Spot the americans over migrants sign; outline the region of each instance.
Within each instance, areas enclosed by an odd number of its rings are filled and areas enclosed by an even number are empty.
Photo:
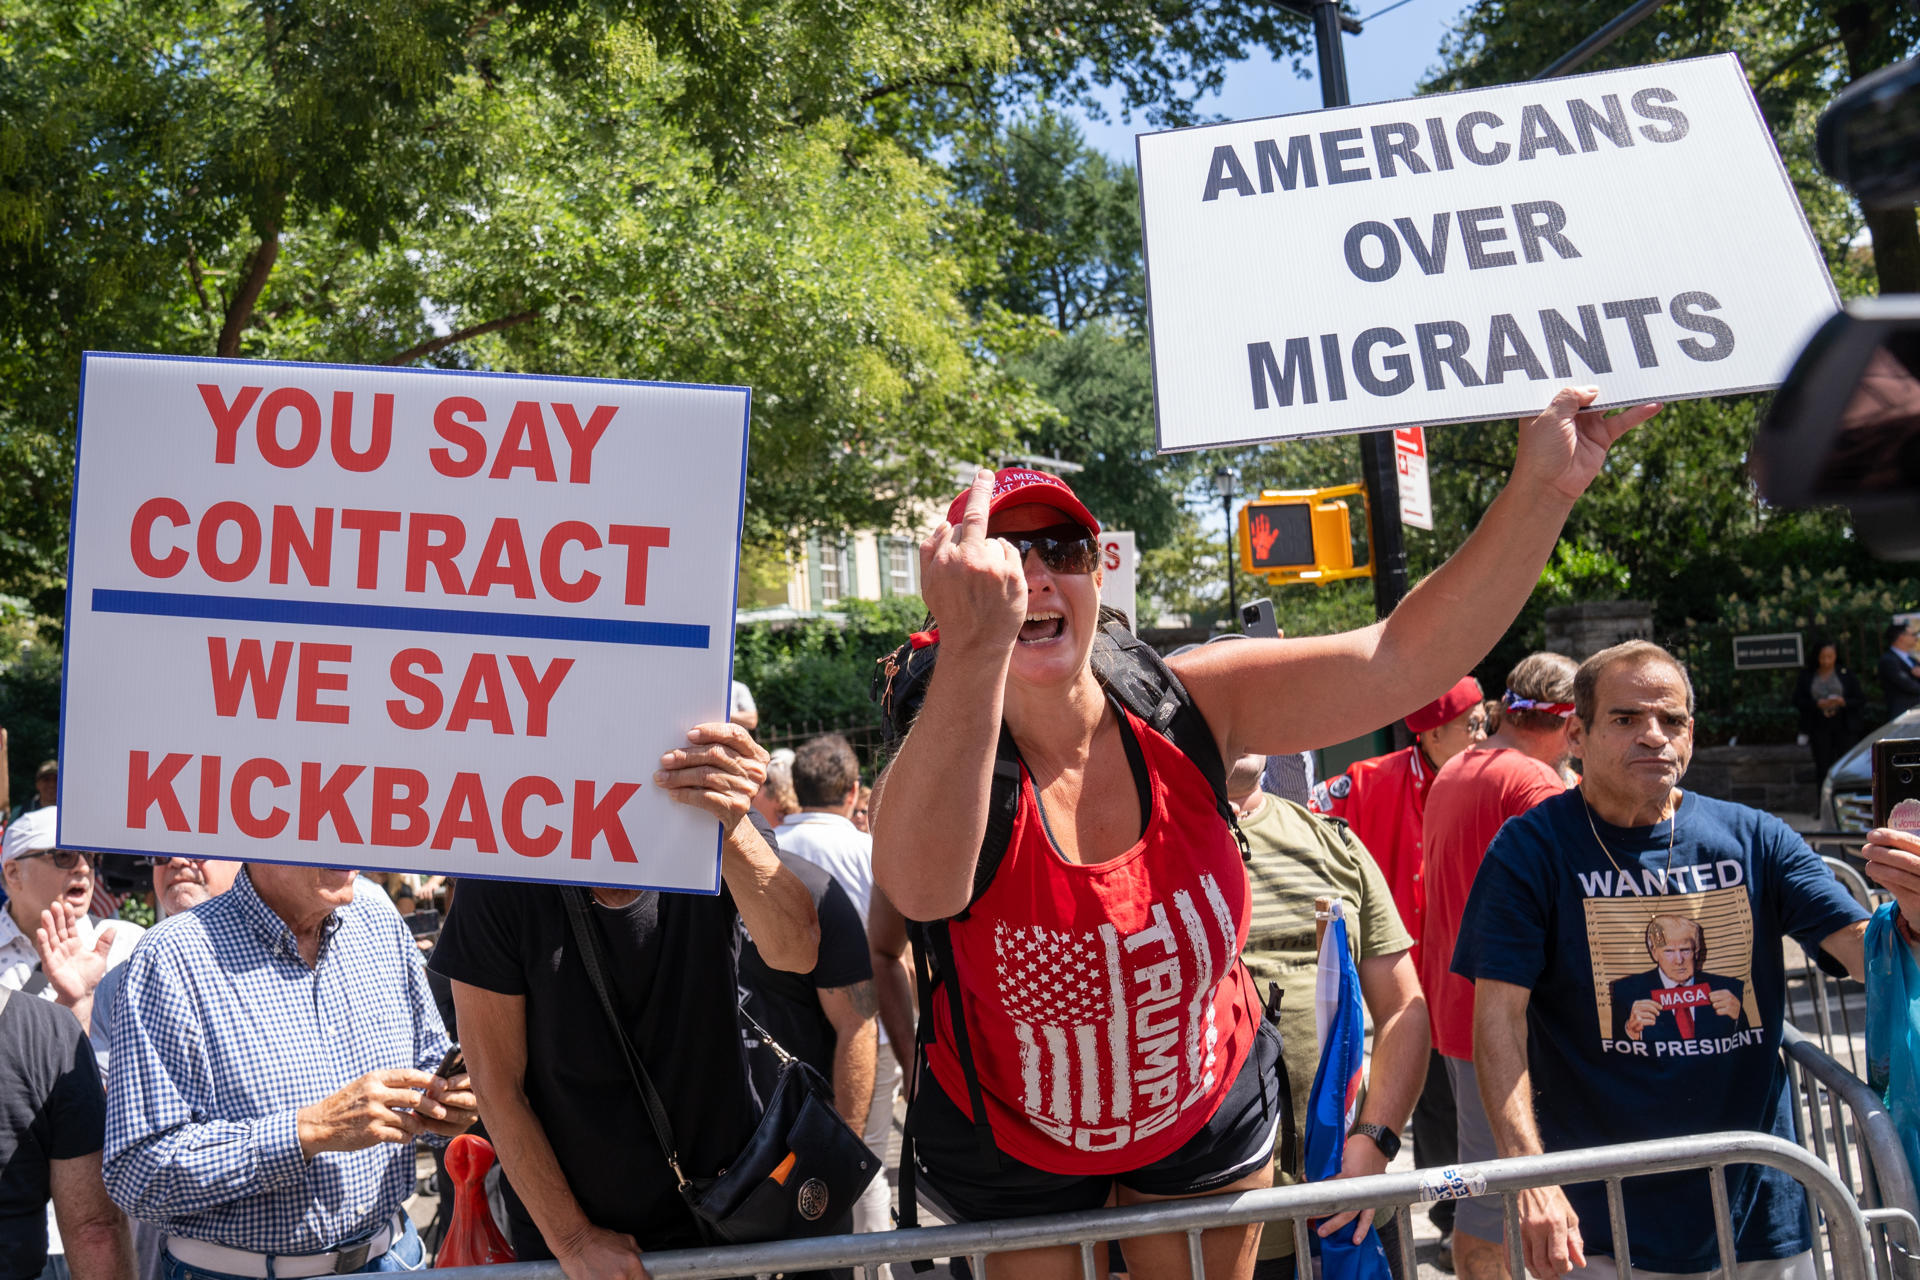
[[[67,611],[59,841],[66,847],[718,892],[718,824],[652,786],[659,759],[694,723],[726,719],[750,393],[738,388],[89,353],[84,359]]]
[[[1605,405],[1745,392],[1778,385],[1805,340],[1839,302],[1738,60],[1732,54],[1447,95],[1141,135],[1137,138],[1159,445],[1163,451],[1532,414],[1563,384],[1599,384]]]

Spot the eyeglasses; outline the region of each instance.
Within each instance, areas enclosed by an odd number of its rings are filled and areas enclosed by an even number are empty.
[[[1014,546],[1022,562],[1031,551],[1038,551],[1043,566],[1053,573],[1078,575],[1091,573],[1098,567],[1101,553],[1098,539],[1088,534],[1084,527],[1077,524],[1066,523],[1024,533],[993,535]]]
[[[1480,734],[1486,732],[1487,722],[1485,716],[1467,719],[1466,726],[1470,733]]]
[[[55,849],[18,855],[15,861],[43,858],[50,860],[55,867],[62,871],[73,871],[83,858],[91,868],[96,863],[96,855],[91,853],[71,850]]]

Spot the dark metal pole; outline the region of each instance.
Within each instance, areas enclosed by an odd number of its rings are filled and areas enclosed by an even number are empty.
[[[1573,72],[1663,5],[1667,0],[1639,0],[1611,20],[1535,76],[1534,80],[1544,80]]]
[[[1384,619],[1407,593],[1406,557],[1401,525],[1397,467],[1391,431],[1362,434],[1360,441],[1363,480],[1369,500],[1369,551],[1372,568],[1376,615]],[[1323,105],[1329,108],[1350,105],[1342,42],[1342,26],[1338,0],[1316,0],[1313,12]]]
[[[1227,630],[1235,630],[1238,626],[1237,587],[1236,578],[1237,542],[1232,509],[1233,490],[1224,484],[1222,490],[1223,511],[1225,516],[1226,558],[1226,571],[1229,605],[1227,620]]]

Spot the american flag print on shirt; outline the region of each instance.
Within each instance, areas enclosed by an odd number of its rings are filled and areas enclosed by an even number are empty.
[[[1201,874],[1196,892],[1181,890],[1149,907],[1146,926],[1124,935],[1111,923],[1078,933],[996,921],[994,934],[997,992],[1018,1044],[1021,1110],[1035,1128],[1061,1145],[1091,1152],[1107,1151],[1160,1132],[1196,1103],[1212,1096],[1218,1077],[1216,991],[1232,975],[1238,950],[1235,916],[1213,875]]]

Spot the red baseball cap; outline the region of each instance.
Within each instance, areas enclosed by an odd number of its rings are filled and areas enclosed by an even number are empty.
[[[1473,677],[1467,676],[1458,681],[1448,692],[1404,719],[1409,731],[1417,734],[1440,727],[1470,710],[1483,699],[1481,687]]]
[[[1049,506],[1059,511],[1097,536],[1102,527],[1063,480],[1050,474],[1026,468],[1002,468],[996,472],[989,511],[990,515],[1015,506],[1034,504]],[[948,523],[958,526],[964,517],[971,488],[969,484],[950,504],[946,517]]]

